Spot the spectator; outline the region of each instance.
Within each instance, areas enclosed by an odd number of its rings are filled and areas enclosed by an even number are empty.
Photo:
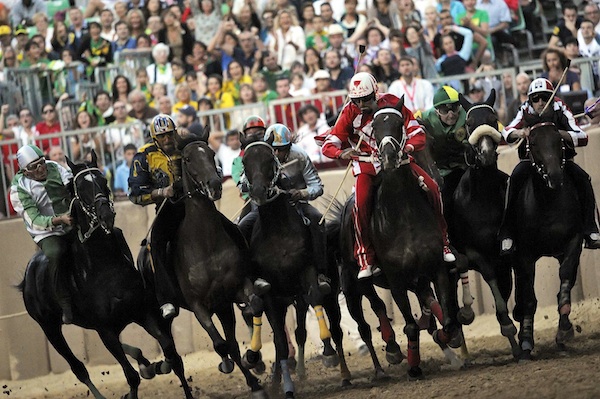
[[[47,158],[50,160],[58,163],[62,166],[67,169],[69,169],[68,165],[67,164],[65,154],[61,146],[51,146],[48,151]]]
[[[159,41],[159,37],[158,37],[160,30],[164,28],[161,18],[158,16],[151,16],[147,21],[147,28],[145,32],[149,35],[152,45],[156,45]]]
[[[130,83],[128,78],[123,75],[117,75],[114,80],[112,87],[113,87],[112,98],[114,102],[118,101],[122,101],[128,105],[128,97],[132,89],[131,83]]]
[[[277,63],[284,69],[289,69],[294,61],[302,61],[306,47],[306,41],[303,29],[298,24],[295,15],[288,11],[280,11],[275,20],[275,41],[269,44],[269,50],[277,53]]]
[[[308,48],[304,54],[304,66],[303,71],[305,74],[305,78],[304,87],[310,89],[315,88],[315,83],[313,75],[315,74],[315,72],[323,69],[323,62],[320,55],[319,51],[314,48]]]
[[[444,53],[436,62],[436,70],[442,73],[446,76],[460,75],[465,73],[471,53],[473,35],[472,31],[467,28],[452,25],[454,26],[444,28],[442,39],[442,45]],[[458,52],[456,44],[450,32],[458,33],[464,37],[462,46]],[[453,87],[458,91],[462,91],[459,82],[455,81],[450,81],[446,84]]]
[[[13,40],[13,46],[17,52],[17,61],[22,62],[24,58],[24,51],[25,45],[29,42],[28,29],[23,25],[17,25],[14,31],[15,40]]]
[[[257,97],[257,101],[263,102],[267,104],[272,100],[277,99],[277,93],[274,91],[269,89],[267,82],[264,76],[260,72],[253,75],[252,87]]]
[[[114,9],[117,21],[126,21],[127,14],[128,10],[127,6],[127,2],[122,1],[118,0],[114,5]]]
[[[453,20],[456,20],[458,15],[465,13],[465,8],[462,2],[455,0],[439,0],[436,10],[440,15],[442,11],[448,11],[450,14]]]
[[[326,2],[321,3],[320,6],[320,14],[325,30],[327,30],[328,29],[330,25],[339,23],[334,19],[333,15],[333,11],[332,7],[330,3],[325,1]]]
[[[253,8],[252,2],[248,2],[243,4],[238,13],[234,15],[234,20],[238,30],[241,32],[250,32],[255,36],[261,29],[261,24],[260,20],[258,16]]]
[[[159,107],[158,106],[158,100],[164,96],[167,96],[167,86],[161,83],[155,83],[152,87],[152,99],[149,103],[149,106],[155,108]]]
[[[374,64],[375,77],[378,82],[384,83],[388,86],[394,81],[400,77],[400,74],[397,69],[394,69],[392,63],[392,58],[390,50],[385,48],[380,48],[377,53],[377,55]]]
[[[192,93],[190,88],[188,84],[184,82],[177,85],[175,91],[175,100],[177,101],[173,107],[177,110],[186,106],[190,106],[193,110],[197,111],[198,107],[198,103],[192,100]]]
[[[175,8],[169,8],[163,12],[163,24],[164,28],[159,31],[158,36],[158,41],[167,45],[170,49],[170,54],[171,59],[176,57],[182,60],[192,54],[192,50],[194,39],[186,26],[181,25],[180,21],[174,13]]]
[[[240,43],[238,37],[234,32],[235,24],[231,18],[227,17],[219,26],[219,29],[214,37],[209,44],[207,50],[209,54],[214,54],[215,59],[220,59],[221,67],[222,71],[226,70],[229,63],[234,57],[237,48],[239,52]]]
[[[116,36],[116,40],[112,41],[112,50],[116,61],[118,61],[121,51],[128,49],[132,50],[136,48],[136,42],[135,38],[131,37],[127,23],[124,21],[118,21],[115,25]]]
[[[572,37],[577,37],[577,32],[581,25],[582,18],[578,17],[577,7],[572,3],[569,2],[562,5],[562,10],[563,16],[553,30],[552,35],[548,44],[549,49],[553,48],[557,49],[563,46],[567,38]]]
[[[30,26],[34,25],[33,21],[33,17],[36,13],[40,13],[47,14],[47,9],[45,1],[41,0],[21,0],[14,3],[10,11],[10,17],[12,21],[13,26],[24,22],[25,25]]]
[[[145,33],[146,29],[146,21],[141,10],[139,9],[130,9],[127,13],[126,21],[129,27],[130,33],[133,38],[136,38]]]
[[[191,2],[192,8],[195,40],[204,43],[209,43],[216,34],[221,20],[220,10],[215,7],[213,0],[192,0]]]
[[[252,84],[252,79],[249,75],[245,73],[244,69],[241,63],[233,59],[229,64],[227,68],[227,78],[223,84],[223,92],[229,93],[234,100],[235,104],[240,104],[240,88],[242,84]]]
[[[51,44],[54,53],[58,54],[62,54],[63,50],[68,49],[75,51],[74,40],[74,36],[69,34],[68,30],[64,22],[56,21],[54,25],[53,36],[52,34]]]
[[[290,90],[289,92],[291,96],[296,97],[305,97],[310,95],[311,93],[310,89],[306,87],[304,74],[299,72],[291,73],[290,82]]]
[[[205,75],[209,75],[213,73],[221,73],[220,63],[213,60],[211,56],[207,53],[207,49],[206,45],[202,42],[196,41],[193,45],[192,50],[192,54],[186,57],[186,63],[188,67],[192,67],[194,71],[204,73]]]
[[[342,68],[350,67],[351,69],[353,66],[353,57],[350,53],[348,48],[344,42],[344,29],[339,25],[335,24],[330,26],[328,34],[330,46],[327,49],[327,51],[333,50],[337,52],[339,56],[340,60],[340,64]]]
[[[269,48],[274,41],[275,43],[275,26],[274,28],[275,12],[272,10],[264,10],[262,17],[264,23],[260,33],[260,38],[265,48]]]
[[[600,45],[597,40],[597,36],[594,30],[594,25],[592,21],[586,19],[581,22],[579,31],[577,35],[579,51],[580,54],[585,57],[596,57],[600,56]],[[592,63],[592,70],[594,77],[594,90],[598,88],[599,74],[598,61]]]
[[[128,102],[131,104],[132,108],[129,112],[129,116],[137,119],[148,125],[151,121],[154,116],[158,115],[158,111],[155,109],[148,106],[144,93],[137,89],[135,89],[129,94],[128,98]]]
[[[400,20],[398,16],[399,12],[395,2],[388,0],[373,0],[374,6],[369,8],[367,15],[369,21],[369,25],[373,26],[372,23],[390,28],[400,29],[402,28]]]
[[[178,58],[173,58],[171,62],[171,66],[172,76],[171,81],[167,87],[168,95],[174,96],[176,86],[182,83],[185,83],[185,72],[186,72],[184,63]]]
[[[45,57],[44,50],[39,45],[36,41],[29,41],[25,46],[24,50],[25,54],[24,60],[20,63],[20,67],[23,68],[35,66],[47,65],[50,61]]]
[[[423,25],[422,33],[425,40],[431,46],[433,46],[435,36],[436,36],[440,27],[440,19],[436,7],[432,6],[425,7],[425,17]]]
[[[52,40],[53,28],[49,28],[48,17],[45,13],[36,13],[33,17],[33,22],[37,31],[36,36],[39,35],[43,38],[43,48],[47,54],[52,51],[51,38]]]
[[[10,26],[6,25],[0,24],[0,51],[2,51],[7,48],[11,47],[12,37],[12,30]]]
[[[507,105],[506,120],[502,122],[505,124],[509,123],[514,120],[521,106],[524,102],[528,100],[528,91],[531,80],[528,74],[521,72],[515,78],[518,96]]]
[[[173,114],[173,107],[171,99],[169,97],[165,95],[158,99],[157,103],[158,107],[158,111],[162,114],[171,115]]]
[[[352,38],[355,32],[364,30],[367,23],[367,19],[365,15],[357,12],[358,0],[344,0],[344,10],[345,12],[342,16],[340,20],[339,25],[345,30],[348,37]],[[329,30],[330,28],[335,25],[330,25]]]
[[[113,189],[113,191],[116,197],[125,199],[127,197],[129,188],[128,181],[129,176],[132,162],[134,157],[137,152],[137,147],[133,144],[127,144],[124,148],[124,159],[122,163],[116,168]]]
[[[89,34],[83,39],[79,48],[79,53],[80,57],[87,66],[86,71],[89,78],[93,81],[94,79],[94,70],[98,67],[103,67],[113,62],[113,57],[111,43],[100,36],[101,30],[100,24],[96,22],[90,22],[89,27]]]
[[[415,7],[413,0],[399,0],[395,2],[398,9],[398,15],[402,29],[404,29],[410,25],[416,25],[420,26],[422,18],[420,13]]]
[[[325,133],[330,127],[327,123],[324,117],[321,117],[321,113],[317,107],[311,104],[306,104],[299,109],[299,115],[303,124],[297,131],[296,143],[305,150],[313,163],[317,163],[328,162],[329,160],[322,155],[320,146],[317,145],[314,139],[315,136]]]
[[[485,92],[484,87],[481,81],[476,79],[474,83],[470,85],[467,98],[468,98],[471,103],[480,103],[484,101],[485,99]]]
[[[42,113],[43,121],[38,123],[35,127],[38,135],[57,133],[61,132],[61,127],[57,115],[56,110],[53,104],[47,103],[42,108]],[[60,146],[61,142],[60,138],[57,137],[45,140],[37,140],[36,144],[46,155],[51,146]]]
[[[143,15],[145,20],[149,20],[149,18],[154,17],[159,17],[160,19],[161,14],[164,9],[164,3],[160,0],[146,0],[142,8]]]
[[[214,109],[226,109],[231,108],[235,106],[235,102],[231,94],[223,91],[222,82],[222,76],[214,74],[208,77],[207,86],[207,91],[206,95],[210,100],[212,104]],[[230,118],[228,112],[223,115],[224,126],[226,129],[229,125]]]
[[[315,105],[325,116],[329,124],[333,126],[338,113],[343,109],[345,97],[340,96],[331,97],[327,94],[335,90],[331,86],[331,81],[329,73],[325,70],[319,70],[314,74],[316,85],[311,94],[319,94],[324,95],[319,99],[315,100]]]
[[[219,146],[216,156],[222,168],[222,172],[224,177],[230,177],[232,173],[233,160],[238,157],[241,151],[241,143],[239,137],[239,130],[231,130],[226,133],[225,139],[225,143]]]
[[[395,95],[400,98],[404,95],[404,105],[414,114],[419,111],[423,112],[433,107],[433,102],[434,90],[432,84],[428,81],[414,76],[415,67],[413,58],[406,56],[400,59],[399,68],[401,77],[390,85],[388,92]]]
[[[486,38],[487,46],[480,46],[477,42],[473,43],[473,59],[472,66],[476,69],[485,51],[489,49],[490,55],[493,50],[493,46],[490,33],[489,18],[487,11],[481,10],[476,8],[477,0],[462,0],[466,11],[463,13],[459,13],[455,20],[456,24],[470,29],[474,32]]]
[[[316,15],[314,5],[312,2],[306,1],[301,5],[301,25],[304,30],[306,38],[310,35],[314,34],[315,30],[313,23],[313,19]],[[322,18],[321,21],[322,23]]]
[[[274,52],[268,51],[263,53],[263,67],[261,72],[265,79],[267,83],[270,90],[276,90],[276,81],[280,78],[285,76],[289,76],[289,70],[280,68],[282,67],[277,63],[277,54]]]
[[[191,124],[195,122],[197,118],[197,109],[189,105],[184,105],[180,107],[174,107],[177,111],[177,126],[188,128]]]
[[[336,90],[342,90],[346,88],[347,83],[354,74],[354,71],[349,67],[341,68],[341,60],[338,52],[332,49],[326,51],[325,56],[325,66],[330,75],[331,79],[331,87]]]
[[[150,50],[154,47],[151,39],[148,35],[144,34],[140,34],[136,39],[136,50]],[[163,43],[159,43],[157,44],[161,44]]]
[[[116,32],[113,26],[114,20],[114,16],[113,12],[109,9],[106,8],[100,11],[101,37],[110,42],[114,42],[117,39]]]
[[[70,21],[69,33],[73,34],[73,49],[76,54],[80,54],[80,46],[82,42],[84,37],[88,34],[88,29],[87,22],[84,20],[82,11],[76,7],[71,7],[68,12]]]
[[[149,77],[147,71],[144,67],[136,69],[136,83],[135,88],[141,90],[145,95],[148,102],[150,102],[152,99],[151,85],[149,83]]]
[[[552,83],[555,88],[561,79],[564,69],[566,66],[566,57],[558,50],[554,48],[549,48],[542,53],[542,60],[544,72],[542,73],[541,77],[548,79]],[[562,85],[558,89],[559,92],[577,91],[581,90],[581,86],[578,75],[569,70],[562,81]]]
[[[71,157],[76,161],[82,161],[85,155],[92,150],[96,150],[96,153],[100,153],[101,146],[101,142],[96,132],[88,132],[75,136],[71,136]],[[84,131],[97,126],[97,122],[93,116],[85,110],[81,110],[76,114],[75,123],[75,130],[84,130]]]
[[[376,26],[371,26],[366,30],[367,46],[366,51],[362,61],[363,64],[371,64],[375,61],[377,56],[377,52],[382,48],[389,49],[389,41],[386,37],[390,30],[383,30],[382,27]]]
[[[137,119],[128,115],[126,104],[121,101],[117,101],[114,105],[115,120],[108,125],[108,129],[104,133],[104,138],[105,146],[109,164],[115,164],[123,159],[123,146],[129,144],[133,144],[138,147],[144,145],[144,140],[141,125]],[[128,124],[131,126],[121,127],[116,127],[119,125],[124,125]]]
[[[323,20],[321,16],[317,15],[313,17],[312,22],[314,29],[313,33],[306,35],[306,49],[312,48],[316,49],[319,53],[326,49],[329,45],[328,37],[327,32],[324,28]]]
[[[433,79],[439,77],[436,69],[434,56],[430,45],[423,36],[419,32],[417,28],[413,26],[410,26],[406,28],[405,34],[406,40],[409,46],[404,49],[407,55],[414,58],[420,75],[424,79]]]
[[[581,58],[582,57],[580,53],[579,48],[578,40],[574,37],[570,37],[566,39],[565,44],[565,49],[564,54],[566,58],[572,61],[577,58]],[[574,63],[571,63],[569,69],[579,77],[581,76],[581,71],[580,66]]]
[[[504,0],[477,0],[477,9],[487,11],[489,18],[489,33],[491,36],[493,47],[496,58],[500,57],[503,52],[502,44],[510,44],[514,45],[515,41],[508,31],[510,23],[512,22],[511,14],[507,4]]]
[[[6,81],[6,77],[4,74],[5,68],[14,68],[18,67],[17,58],[17,54],[15,50],[11,47],[5,47],[3,51],[2,57],[0,61],[0,82]]]
[[[146,69],[150,78],[150,84],[159,83],[163,83],[168,87],[172,81],[172,69],[171,64],[169,61],[170,47],[163,43],[160,43],[152,48],[152,56],[154,60],[154,63],[149,65]]]
[[[600,42],[597,35],[600,35],[600,9],[597,3],[592,2],[588,2],[584,8],[584,18],[589,20],[593,23],[596,36],[596,40]]]
[[[244,72],[250,76],[260,69],[261,52],[257,49],[255,35],[249,31],[242,31],[238,36],[240,46],[234,49],[233,58],[241,64],[244,69]]]
[[[289,127],[291,131],[295,131],[299,123],[299,114],[300,102],[295,102],[275,105],[274,109],[275,117],[275,123],[281,123]],[[290,81],[288,77],[282,76],[276,81],[276,91],[278,95],[277,99],[287,99],[292,98],[290,91]]]

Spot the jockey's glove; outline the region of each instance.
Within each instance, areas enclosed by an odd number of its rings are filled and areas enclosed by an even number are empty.
[[[308,189],[292,189],[288,191],[291,196],[291,199],[294,201],[304,200],[308,199]]]

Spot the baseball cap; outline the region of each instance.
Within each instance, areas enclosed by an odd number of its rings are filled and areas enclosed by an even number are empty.
[[[10,26],[6,25],[1,25],[0,28],[0,36],[5,35],[9,35],[11,34],[11,30]]]
[[[340,34],[344,35],[345,33],[344,29],[338,24],[331,24],[328,29],[328,36],[334,35],[336,34]]]
[[[28,31],[25,25],[20,24],[16,26],[14,33],[15,36],[22,34],[28,35]]]
[[[441,105],[454,103],[459,101],[459,96],[457,91],[453,88],[449,86],[442,86],[435,94],[433,100],[433,104],[435,108]]]
[[[324,70],[320,69],[322,70],[318,70],[313,74],[313,78],[315,81],[321,79],[330,79],[330,74],[328,71]]]
[[[470,85],[469,90],[470,93],[476,91],[483,91],[484,89],[483,85],[481,81],[477,80],[477,81]]]
[[[193,107],[189,105],[186,105],[178,109],[178,113],[179,112],[187,116],[197,116],[197,110]]]

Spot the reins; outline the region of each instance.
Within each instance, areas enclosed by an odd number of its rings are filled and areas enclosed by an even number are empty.
[[[530,133],[526,138],[526,150],[527,156],[531,164],[546,183],[547,183],[549,177],[544,164],[540,162],[536,162],[531,150],[530,145],[530,136],[533,131],[538,128],[546,126],[551,126],[556,127],[553,122],[541,122],[536,124],[531,128]],[[561,142],[561,169],[564,169],[566,162],[566,148],[564,140],[561,136],[560,138]]]
[[[283,166],[275,154],[274,150],[270,145],[265,142],[261,141],[257,141],[248,145],[245,150],[247,155],[247,150],[255,146],[263,146],[268,148],[274,160],[274,175],[267,188],[268,189],[266,202],[269,203],[275,200],[280,194],[285,192],[277,187],[276,183],[281,175],[281,173]],[[252,184],[248,180],[248,185],[251,190]],[[286,166],[291,164],[289,162]]]

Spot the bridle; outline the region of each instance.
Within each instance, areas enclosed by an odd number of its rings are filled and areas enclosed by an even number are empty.
[[[407,158],[409,157],[404,157],[404,148],[406,144],[407,138],[404,123],[401,123],[402,127],[402,138],[400,141],[394,137],[390,135],[383,137],[377,148],[378,152],[378,157],[381,162],[383,150],[386,145],[390,144],[398,156],[395,167],[398,167],[405,164],[407,164],[411,161]],[[403,122],[404,118],[401,112],[394,108],[384,108],[379,110],[375,113],[373,117],[373,121],[379,116],[389,114],[398,115]]]
[[[469,142],[475,153],[475,163],[470,163],[468,155],[466,150],[464,153],[465,162],[468,167],[480,168],[476,160],[480,159],[484,155],[482,147],[478,145]],[[498,122],[498,116],[496,110],[491,106],[485,103],[481,104],[474,105],[467,110],[465,120],[468,121],[470,113],[476,109],[486,109],[491,111],[496,118],[496,122]],[[470,131],[469,125],[465,124],[469,137],[478,129],[482,126],[489,126],[489,128],[497,132],[497,129],[486,123],[478,126],[474,131]],[[486,135],[491,136],[491,134],[487,134],[483,133]],[[499,154],[496,153],[496,159]]]
[[[186,192],[182,198],[192,198],[194,195],[199,194],[203,195],[212,200],[212,195],[210,191],[210,187],[208,183],[201,181],[196,180],[196,178],[189,172],[187,168],[182,166],[182,168],[186,176],[190,179],[193,184],[193,189]],[[205,143],[202,141],[194,141],[187,144],[182,151],[182,156],[188,146],[194,145],[198,145],[198,149],[203,152],[206,151],[200,145]]]
[[[530,133],[526,138],[526,152],[532,166],[534,166],[537,172],[543,179],[547,184],[549,181],[549,177],[548,173],[544,164],[540,162],[536,162],[533,156],[532,152],[530,148],[530,135],[534,130],[540,127],[547,126],[551,126],[555,127],[555,124],[552,122],[541,122],[536,124],[530,129]],[[561,136],[560,138],[561,142],[561,164],[560,168],[564,169],[566,162],[566,148],[564,140]]]
[[[266,202],[268,203],[276,199],[283,191],[278,188],[276,184],[281,175],[283,167],[281,163],[275,154],[272,146],[262,141],[257,141],[248,145],[245,150],[246,152],[252,147],[264,146],[268,148],[271,153],[274,160],[273,166],[274,172],[273,177],[269,184],[267,188],[267,197]],[[248,180],[248,186],[251,192],[252,185]]]
[[[101,227],[105,234],[111,234],[111,230],[101,223],[97,214],[98,204],[105,203],[107,202],[113,215],[115,214],[113,203],[111,199],[104,193],[95,178],[94,173],[97,172],[102,174],[102,171],[96,167],[83,169],[73,177],[73,185],[74,195],[69,207],[69,213],[72,214],[72,211],[75,201],[79,204],[81,209],[88,219],[88,228],[86,232],[82,233],[81,225],[79,228],[78,233],[79,238],[82,243],[88,240],[97,228]],[[78,179],[87,177],[88,175],[93,184],[93,197],[94,199],[92,204],[87,204],[80,196],[77,183]]]

